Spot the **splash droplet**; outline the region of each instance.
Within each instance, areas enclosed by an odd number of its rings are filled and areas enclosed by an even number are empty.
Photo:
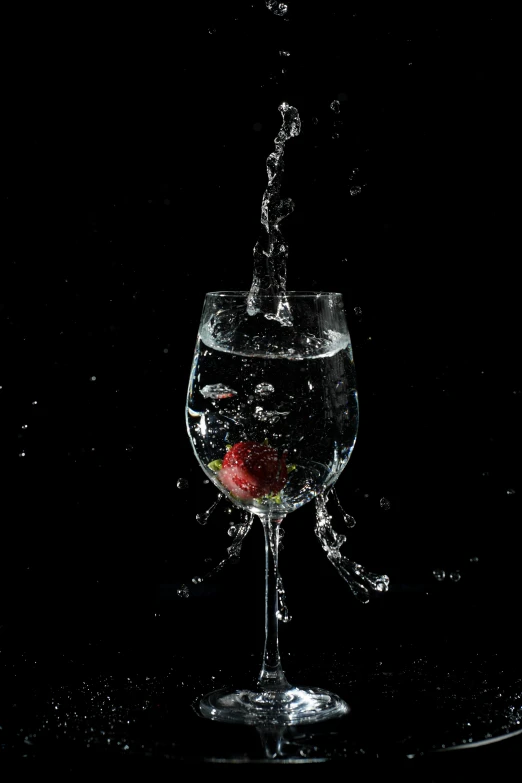
[[[380,507],[384,510],[389,510],[391,506],[391,503],[387,498],[383,497],[380,500]]]
[[[339,100],[334,100],[330,105],[330,109],[336,113],[339,113],[340,111],[340,104]]]
[[[287,13],[288,7],[286,4],[277,2],[277,0],[266,0],[266,7],[273,12],[276,16],[283,16]]]
[[[184,584],[177,590],[177,595],[181,598],[188,598],[190,595],[190,591],[188,586]]]
[[[456,582],[460,581],[461,577],[461,575],[460,571],[454,571],[449,574],[449,579],[454,582]]]
[[[445,571],[442,569],[434,569],[433,571],[433,575],[437,581],[442,581],[445,579],[446,575]]]
[[[351,196],[359,195],[358,194],[362,192],[362,187],[360,186],[352,186],[349,191]]]
[[[187,479],[183,478],[179,478],[176,484],[177,488],[181,490],[185,490],[189,488],[189,483]]]

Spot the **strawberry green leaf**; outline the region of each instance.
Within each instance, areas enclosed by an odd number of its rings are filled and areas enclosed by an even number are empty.
[[[213,472],[218,472],[222,467],[223,461],[222,459],[218,459],[209,463],[208,466]]]

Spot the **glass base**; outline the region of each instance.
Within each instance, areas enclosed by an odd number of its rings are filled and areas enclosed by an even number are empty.
[[[205,717],[216,721],[257,725],[267,725],[278,726],[313,723],[339,717],[349,712],[349,707],[340,697],[328,691],[317,688],[303,687],[290,687],[284,690],[269,691],[235,690],[236,691],[218,690],[203,696],[199,703],[200,712]]]

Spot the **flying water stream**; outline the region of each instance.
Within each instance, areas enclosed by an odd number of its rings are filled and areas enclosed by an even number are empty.
[[[267,318],[276,320],[283,325],[291,325],[292,318],[286,295],[286,266],[288,255],[288,248],[279,226],[282,220],[292,212],[295,205],[291,198],[281,198],[280,192],[282,175],[284,170],[284,159],[285,143],[290,139],[299,135],[301,130],[301,122],[297,109],[284,101],[278,108],[283,118],[283,123],[274,141],[276,150],[268,156],[266,163],[268,178],[268,185],[262,197],[261,215],[262,233],[254,248],[254,267],[253,278],[248,300],[247,311],[250,316],[261,312]]]

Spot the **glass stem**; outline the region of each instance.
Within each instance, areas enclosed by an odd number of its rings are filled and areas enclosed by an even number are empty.
[[[263,663],[258,680],[258,684],[262,690],[283,690],[290,687],[281,665],[279,650],[278,634],[279,612],[279,596],[278,592],[279,582],[278,556],[279,540],[279,528],[282,518],[274,519],[269,516],[261,518],[264,530],[265,544],[265,639]]]

